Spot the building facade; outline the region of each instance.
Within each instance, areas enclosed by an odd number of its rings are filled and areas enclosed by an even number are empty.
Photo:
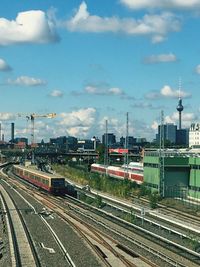
[[[189,131],[189,147],[197,147],[199,146],[200,148],[200,123],[192,123]]]
[[[166,150],[158,151],[160,150],[149,151],[145,151],[144,162],[144,181],[148,188],[152,191],[156,191],[160,193],[164,197],[181,197],[181,196],[189,186],[189,172],[190,174],[189,158],[184,156],[186,154],[181,154],[175,151],[168,149],[170,150]]]
[[[165,197],[174,197],[183,198],[187,200],[191,199],[200,202],[200,149],[193,149],[175,150],[169,149],[160,151],[159,150],[149,151],[145,151],[144,162],[144,181],[147,187],[152,191],[156,191]]]
[[[112,133],[106,133],[108,134],[104,133],[102,137],[102,142],[105,146],[107,143],[108,146],[112,145],[116,143],[116,136]]]
[[[171,123],[168,123],[163,125],[163,136],[165,141],[167,140],[171,142],[173,144],[177,143],[176,142],[176,138],[177,126]],[[161,125],[159,125],[158,128],[158,133],[156,139],[157,143],[161,142],[160,141],[161,129]]]

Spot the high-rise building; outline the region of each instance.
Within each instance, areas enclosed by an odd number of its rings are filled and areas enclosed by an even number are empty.
[[[11,143],[15,142],[14,141],[14,127],[15,127],[14,123],[11,123]]]
[[[181,145],[188,146],[189,144],[189,129],[178,129],[176,133],[176,143],[177,145]]]
[[[116,136],[112,133],[106,133],[108,134],[104,133],[104,135],[102,137],[102,142],[105,146],[106,142],[108,146],[109,144],[109,146],[116,143]]]
[[[172,123],[168,123],[163,125],[163,131],[164,133],[163,134],[165,142],[167,140],[171,142],[173,144],[177,143],[176,142],[176,136],[177,126]],[[160,139],[161,129],[161,125],[159,125],[158,128],[158,134],[156,136],[156,140],[159,145]]]

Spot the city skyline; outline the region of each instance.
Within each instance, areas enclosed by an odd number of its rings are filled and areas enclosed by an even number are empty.
[[[105,121],[108,120],[108,131],[114,133],[118,137],[126,135],[126,112],[129,112],[129,136],[144,137],[150,141],[155,138],[160,120],[160,111],[164,110],[165,122],[178,124],[179,117],[176,107],[178,103],[179,93],[183,101],[184,109],[182,113],[182,128],[189,127],[191,123],[199,121],[199,98],[200,94],[198,88],[200,80],[200,47],[197,41],[199,36],[200,14],[197,10],[200,5],[200,1],[196,0],[189,3],[185,1],[169,0],[167,4],[157,0],[152,1],[124,0],[96,1],[88,0],[58,1],[48,0],[44,2],[32,0],[28,1],[2,0],[0,14],[0,94],[1,98],[0,121],[2,125],[2,130],[7,140],[10,138],[10,123],[15,122],[15,136],[24,136],[30,138],[30,125],[25,116],[29,114],[45,114],[54,112],[58,115],[54,119],[40,118],[35,119],[35,135],[38,141],[47,140],[51,137],[69,135],[81,138],[90,138],[95,135],[101,137],[105,130]],[[181,77],[181,88],[179,88],[179,81]],[[24,114],[20,118],[17,114]]]

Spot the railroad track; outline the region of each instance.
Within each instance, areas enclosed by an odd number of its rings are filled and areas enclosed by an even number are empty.
[[[74,228],[75,228],[81,237],[85,239],[90,246],[101,259],[105,266],[128,266],[126,267],[135,266],[133,267],[140,266],[147,266],[156,266],[156,265],[135,254],[134,252],[124,246],[120,245],[115,241],[107,235],[103,235],[90,225],[87,224],[82,220],[76,216],[72,215],[70,210],[68,215],[65,208],[60,209],[60,205],[55,204],[56,199],[46,195],[40,193],[35,190],[34,191],[26,188],[27,187],[18,182],[11,180],[15,185],[21,187],[25,190],[30,194],[34,196],[37,200],[43,203],[47,207],[52,210],[60,216],[64,220]],[[133,260],[137,262],[135,264]],[[143,264],[146,263],[146,265]]]
[[[194,225],[200,228],[200,216],[195,216],[191,214],[186,213],[171,207],[169,207],[159,204],[157,209],[158,211],[158,213],[165,215],[170,216],[188,223],[189,224]],[[145,199],[141,199],[141,206],[143,205],[143,206],[147,207],[148,204],[149,206],[149,201]],[[186,205],[187,207],[187,204]]]
[[[124,201],[113,199],[110,197],[99,194],[102,196],[102,202],[107,205],[102,209],[109,210],[117,216],[119,217],[123,217],[124,213],[128,215],[134,214],[135,218],[136,219],[134,223],[138,225],[143,225],[143,228],[159,233],[164,237],[166,237],[173,241],[177,242],[193,250],[192,246],[195,247],[195,251],[198,252],[200,251],[200,241],[198,245],[198,241],[200,238],[200,224],[198,219],[193,216],[185,214],[179,211],[175,211],[174,209],[170,209],[162,206],[155,210],[150,210],[145,200],[145,206],[141,205],[139,206],[132,203],[128,203]],[[88,196],[95,198],[97,192],[80,192],[84,193]],[[145,216],[141,215],[141,211],[145,209]]]
[[[125,235],[125,233],[123,233],[123,238],[124,238],[133,244],[133,243],[139,245],[144,249],[149,250],[154,254],[154,256],[158,257],[164,261],[167,262],[168,266],[177,266],[186,267],[191,266],[189,267],[195,266],[195,267],[199,266],[199,263],[195,263],[194,261],[186,259],[186,258],[178,256],[179,253],[183,253],[183,251],[179,252],[181,251],[176,250],[176,252],[172,252],[171,249],[162,248],[158,246],[156,247],[154,243],[147,241],[148,245],[145,245],[143,237],[143,241],[137,239],[132,237],[130,239],[130,232]],[[76,208],[72,208],[74,207],[68,202],[68,207],[70,207],[70,212],[66,210],[66,206],[65,208],[61,208],[61,207],[63,200],[62,201],[55,204],[55,198],[50,197],[46,195],[43,199],[44,203],[52,210],[57,213],[61,216],[64,216],[66,219],[66,214],[78,221],[82,224],[86,225],[86,218],[88,219],[88,217],[93,217],[93,215],[87,216],[86,216],[85,207],[82,212],[78,211],[81,207]],[[111,232],[122,236],[122,234],[120,234],[120,230],[116,231],[110,225],[106,227],[108,231],[109,230],[110,234]],[[104,226],[105,228],[105,223],[102,223],[102,220],[98,222],[96,216],[94,220],[96,224],[100,224]],[[78,213],[85,217],[81,219],[79,218],[81,217],[77,217],[77,213]],[[87,223],[87,228],[93,228],[93,226],[92,225]],[[95,231],[100,233],[103,236],[102,231],[98,230],[95,227]],[[169,244],[172,246],[174,245],[172,243],[167,243],[169,248]],[[34,193],[34,194],[37,198],[38,193]],[[72,213],[72,210],[75,211],[76,215]],[[120,243],[115,241],[115,245]],[[161,252],[159,253],[158,251],[160,248]],[[148,263],[152,265],[150,266],[156,266],[150,263]],[[193,253],[197,256],[198,254]],[[97,235],[96,232],[95,235]],[[128,250],[131,251],[131,249]],[[194,255],[191,256],[194,257]],[[137,265],[140,266],[142,265]]]
[[[146,245],[144,240],[141,241],[141,238],[137,238],[137,240],[133,238],[130,239],[130,231],[129,234],[127,229],[127,234],[122,234],[128,238],[125,238],[130,240],[128,241],[137,244],[135,243],[140,243],[140,247],[143,247],[143,249],[151,250],[151,253],[154,253],[154,257],[160,257],[164,262],[164,256],[165,258],[166,263],[167,261],[168,266],[199,266],[199,262],[197,263],[191,260],[187,260],[186,258],[182,257],[180,258],[178,263],[178,255],[176,255],[181,252],[180,251],[175,253],[172,253],[171,249],[168,249],[168,253],[166,248],[161,249],[161,245],[160,243],[160,248],[159,247],[155,248],[154,244],[150,243],[151,242],[146,242],[149,245]],[[36,191],[35,190],[34,195],[34,196],[44,203],[43,204],[47,206],[55,212],[61,216],[68,214],[69,217],[72,217],[72,213],[72,205],[71,200],[67,202],[67,206],[70,207],[70,211],[67,212],[67,210],[66,206],[61,209],[62,204],[63,200],[61,202],[57,203],[55,202],[59,200],[54,200],[56,199],[51,197],[51,199],[47,196],[42,195]],[[76,216],[76,221],[78,220],[77,217],[77,213],[77,208],[74,208],[73,211],[76,215],[73,215],[74,216]],[[86,219],[86,215],[82,220],[81,225]],[[109,226],[107,227],[110,228],[110,233],[113,227]],[[79,210],[80,208],[80,202],[78,205],[76,202],[76,206],[79,205]],[[108,214],[107,213],[107,217],[113,217]],[[81,212],[83,217],[85,212]],[[168,246],[172,245],[169,241]],[[195,257],[198,257],[198,254],[195,254]],[[85,211],[85,203],[83,209]],[[159,249],[162,253],[158,253]],[[86,226],[90,228],[91,228],[91,223],[90,226]],[[99,220],[99,224],[103,224],[100,222]],[[95,220],[96,220],[97,223],[97,217]],[[119,230],[118,235],[119,233],[121,230]],[[184,252],[182,251],[181,251],[182,254]],[[102,232],[101,230],[101,234],[102,236]],[[128,266],[130,265],[126,265],[124,266]],[[194,253],[193,256],[191,257],[194,257]],[[120,223],[123,224],[123,222]],[[128,250],[131,251],[131,249]],[[129,264],[131,263],[126,263]]]
[[[37,267],[35,266],[40,267],[41,266],[30,235],[21,215],[17,209],[14,202],[9,194],[4,188],[0,183],[1,198],[4,208],[4,212],[7,214],[8,218],[8,223],[7,227],[9,228],[10,245],[11,255],[11,262],[12,266]]]
[[[106,266],[113,266],[113,262],[115,262],[115,266],[128,266],[126,267],[135,266],[147,266],[158,266],[140,256],[127,247],[119,244],[119,243],[108,235],[99,230],[73,213],[72,212],[72,206],[67,203],[68,207],[61,207],[61,202],[53,197],[49,196],[43,196],[43,199],[41,200],[41,196],[38,192],[34,192],[34,197],[38,198],[51,210],[56,213],[61,217],[74,228],[79,232],[79,233],[97,253],[99,255]],[[138,259],[133,261],[133,258],[137,258]],[[112,254],[112,257],[107,255]],[[143,264],[146,263],[146,265]]]
[[[158,212],[161,214],[169,216],[179,220],[185,221],[184,222],[192,225],[193,226],[199,227],[199,234],[200,232],[200,217],[199,217],[184,213],[180,211],[168,208],[160,208],[159,207]]]
[[[165,259],[165,260],[170,262],[175,266],[193,266],[192,263],[195,266],[199,266],[199,259],[200,255],[197,253],[188,250],[183,247],[179,246],[179,245],[162,238],[159,239],[162,241],[160,245],[164,245],[165,242],[167,242],[167,246],[169,249],[168,253],[160,253],[160,258]],[[141,229],[143,233],[142,237],[143,236],[150,234],[149,233],[139,227],[134,228],[133,224],[128,223],[124,224],[124,221],[116,218],[111,214],[107,214],[106,217],[111,217],[107,220],[114,220],[116,224],[118,219],[124,228],[125,227],[131,231],[132,232],[136,230],[137,234]],[[185,249],[186,254],[187,252],[188,254],[192,253],[191,259],[196,257],[198,259],[198,263],[196,265],[195,263],[191,261],[190,263],[183,259],[184,258],[180,259],[180,265],[178,262],[177,256],[179,254],[183,254]],[[151,249],[155,256],[158,256],[158,249],[160,248],[154,249],[154,244],[147,243],[149,244],[149,245],[145,247],[145,243],[140,242],[142,243],[141,244],[146,250],[150,250]],[[85,204],[82,203],[82,205],[79,202],[79,210],[81,206],[82,206],[82,215],[86,217],[86,213],[85,210],[89,209],[90,211],[91,207],[89,206],[85,207]],[[173,245],[174,247],[174,251],[178,254],[174,254],[174,260],[169,256],[165,256],[168,255],[173,254],[172,249]],[[130,239],[130,232],[127,232],[127,239]],[[75,202],[77,201],[71,199],[71,201]],[[100,209],[97,211],[101,213]],[[154,234],[152,234],[152,236],[157,236]],[[157,243],[155,239],[154,238],[154,242]],[[110,232],[112,228],[110,226]],[[135,243],[138,240],[134,240]],[[97,221],[96,217],[94,220]],[[130,241],[132,242],[134,238]],[[171,248],[168,247],[172,246],[171,247]],[[76,207],[75,210],[77,209]],[[93,214],[92,217],[94,216]],[[125,233],[124,236],[125,238]]]

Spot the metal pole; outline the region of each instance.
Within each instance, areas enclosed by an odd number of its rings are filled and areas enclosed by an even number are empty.
[[[127,178],[128,178],[126,174],[127,174],[128,170],[128,153],[126,152],[124,152],[124,179]],[[128,142],[129,144],[128,139],[128,111],[126,114],[126,132],[125,141],[125,145],[124,147],[127,151],[128,149]]]
[[[162,197],[166,196],[165,195],[165,191],[164,176],[165,167],[164,164],[164,156],[165,158],[164,151],[164,143],[165,139],[164,128],[164,113],[162,109],[161,113],[161,117],[160,134],[160,145],[159,154],[160,170],[160,182],[159,191]]]
[[[105,140],[105,144],[104,159],[104,164],[106,168],[106,175],[107,173],[108,159],[108,122],[106,119],[106,129],[105,138],[104,142]]]

